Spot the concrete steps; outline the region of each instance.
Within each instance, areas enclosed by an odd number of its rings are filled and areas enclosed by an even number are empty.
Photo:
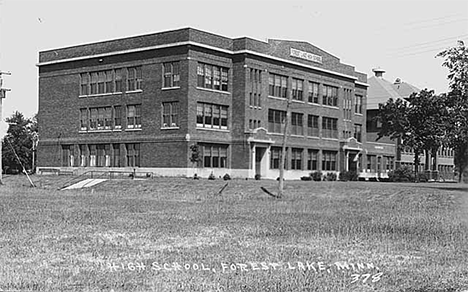
[[[78,189],[84,188],[87,187],[91,187],[98,184],[103,182],[107,180],[108,179],[85,179],[81,181],[69,186],[65,188],[63,188],[63,190]]]

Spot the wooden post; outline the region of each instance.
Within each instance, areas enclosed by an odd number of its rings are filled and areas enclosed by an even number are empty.
[[[290,94],[288,100],[287,99],[286,116],[284,126],[284,131],[282,147],[282,153],[280,161],[279,170],[279,177],[278,196],[279,198],[283,196],[284,180],[284,168],[286,156],[286,149],[287,141],[289,133],[289,120],[291,119],[290,106],[292,102],[292,94]]]
[[[10,91],[10,89],[2,88],[3,82],[2,75],[11,75],[11,73],[9,72],[4,72],[0,71],[0,124],[3,120],[2,115],[2,107],[3,99],[6,98],[6,92],[9,91]],[[3,183],[2,176],[3,171],[2,160],[2,137],[0,137],[0,185],[4,184]]]

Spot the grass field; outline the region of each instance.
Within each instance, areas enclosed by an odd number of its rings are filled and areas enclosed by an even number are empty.
[[[285,198],[277,200],[260,191],[260,185],[274,191],[276,181],[232,180],[220,196],[216,194],[226,182],[175,178],[109,181],[90,189],[62,191],[55,190],[63,181],[63,177],[37,176],[32,178],[40,187],[30,188],[24,176],[4,177],[4,185],[0,187],[0,291],[420,291],[468,291],[468,186],[458,184],[433,184],[353,182],[317,182],[285,181]]]

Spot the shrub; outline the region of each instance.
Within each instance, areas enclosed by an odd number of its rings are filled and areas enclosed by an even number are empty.
[[[223,177],[224,180],[231,180],[231,179],[230,175],[226,173]]]
[[[254,180],[260,180],[261,179],[261,175],[259,174],[255,174],[254,178],[256,179]]]
[[[215,180],[216,178],[213,173],[211,173],[208,178],[208,180]]]
[[[403,182],[414,181],[414,174],[412,169],[411,168],[407,166],[403,166],[396,169],[388,173],[389,179],[390,181],[397,182]]]
[[[317,171],[310,173],[310,175],[313,181],[321,181],[322,179],[322,173],[320,171]]]
[[[199,176],[195,173],[193,177],[194,180],[199,180]]]
[[[339,180],[342,181],[357,181],[359,176],[357,172],[355,171],[342,171],[344,172],[340,172],[339,176]]]
[[[337,180],[337,176],[336,173],[328,172],[330,173],[327,173],[324,180],[327,181],[335,181]]]
[[[312,179],[312,177],[310,176],[302,176],[300,179],[303,181],[311,181]]]

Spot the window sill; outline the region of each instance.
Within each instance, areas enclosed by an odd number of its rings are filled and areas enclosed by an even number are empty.
[[[305,101],[302,100],[292,99],[292,102],[298,103],[305,104]]]
[[[177,130],[181,128],[179,127],[162,127],[159,129],[164,130]]]
[[[140,131],[143,129],[139,128],[126,128],[125,131]]]
[[[309,139],[320,139],[320,137],[318,136],[305,136]]]
[[[323,105],[322,104],[323,107],[328,108],[335,109],[339,110],[339,107],[337,106]]]
[[[118,131],[122,131],[118,129],[101,129],[99,130],[79,130],[79,133],[106,133],[106,132],[108,133]]]
[[[136,90],[126,91],[127,94],[131,93],[129,94],[134,93],[140,93],[144,91],[140,89]]]
[[[95,94],[83,95],[79,95],[79,98],[88,98],[93,97],[106,96],[110,96],[116,94],[121,94],[121,92],[116,92],[114,93],[101,93]]]
[[[220,129],[212,128],[208,128],[197,126],[197,128],[195,129],[200,130],[211,131],[220,132],[224,132],[228,133],[231,132],[227,129]]]
[[[303,138],[304,136],[304,135],[290,134],[290,138],[291,137]]]
[[[337,141],[338,142],[339,141],[338,138],[330,138],[322,137],[323,140]]]
[[[231,93],[229,91],[225,91],[213,89],[206,88],[200,87],[197,86],[196,88],[200,90],[206,91],[210,92],[219,93],[230,95]]]
[[[355,115],[359,116],[363,116],[363,114],[361,113],[355,113]]]
[[[321,106],[321,104],[317,103],[309,102],[308,100],[307,104],[315,106]]]
[[[287,98],[281,97],[279,97],[268,95],[268,98],[280,100],[287,100]]]
[[[161,88],[162,91],[171,90],[181,89],[180,88],[180,86],[175,86],[177,87],[165,87]]]

